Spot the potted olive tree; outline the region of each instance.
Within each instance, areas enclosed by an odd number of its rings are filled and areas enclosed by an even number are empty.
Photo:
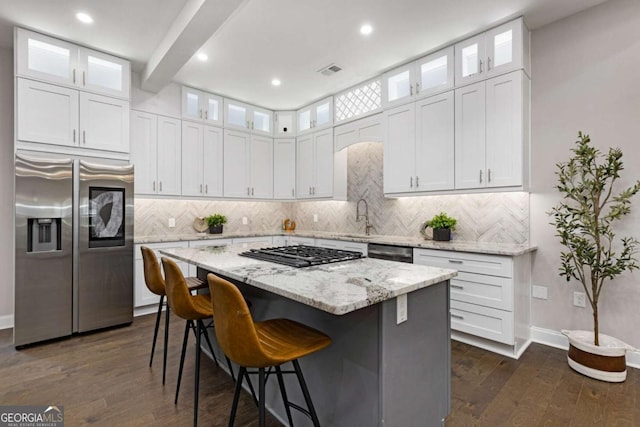
[[[613,228],[614,224],[630,212],[631,199],[640,189],[640,181],[615,195],[613,187],[623,169],[621,149],[610,148],[606,156],[591,145],[589,136],[579,132],[575,147],[571,150],[574,154],[569,161],[557,164],[558,183],[556,187],[563,197],[561,202],[551,210],[550,215],[561,243],[565,248],[561,253],[560,275],[565,277],[568,282],[574,280],[579,282],[584,290],[593,313],[593,331],[562,331],[569,339],[570,346],[568,356],[569,365],[578,372],[597,379],[613,382],[620,382],[626,380],[626,351],[633,348],[622,342],[599,332],[598,303],[605,285],[622,273],[639,268],[635,257],[638,241],[630,237],[624,237],[617,241]]]
[[[426,233],[425,232],[427,227],[433,228],[433,240],[438,241],[449,241],[451,238],[451,231],[454,231],[457,223],[457,220],[449,216],[446,213],[442,212],[433,217],[431,220],[425,222],[421,227],[420,231],[422,235],[426,237]]]
[[[209,228],[209,233],[214,234],[221,234],[223,231],[223,226],[227,221],[226,216],[221,214],[214,214],[206,217],[205,219]]]

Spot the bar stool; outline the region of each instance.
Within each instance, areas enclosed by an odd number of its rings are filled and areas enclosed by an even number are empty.
[[[164,303],[166,294],[165,281],[162,275],[160,264],[153,250],[145,246],[141,246],[143,261],[145,283],[150,292],[160,296],[157,313],[154,332],[149,366],[152,367],[161,316],[163,307],[166,305],[164,337],[163,362],[163,371],[162,384],[165,385],[166,373],[166,367],[169,327],[169,317],[170,307]],[[207,287],[207,283],[195,277],[187,277],[186,279],[189,290],[195,290]]]
[[[233,426],[242,382],[247,373],[258,374],[259,382],[259,425],[263,427],[265,423],[265,385],[267,377],[274,367],[278,381],[290,427],[293,425],[290,408],[296,409],[311,418],[315,427],[319,427],[319,421],[299,365],[298,359],[327,347],[332,342],[329,336],[300,323],[286,319],[275,319],[259,322],[254,322],[244,299],[238,288],[231,283],[213,274],[208,274],[207,278],[212,299],[212,304],[216,317],[216,336],[220,347],[228,357],[240,366],[230,415],[229,426]],[[303,393],[307,409],[288,401],[283,379],[283,373],[295,373]],[[280,366],[287,362],[292,362],[295,371],[283,371]],[[257,368],[258,371],[248,372],[247,368]]]

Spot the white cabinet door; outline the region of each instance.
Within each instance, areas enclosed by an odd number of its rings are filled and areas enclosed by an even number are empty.
[[[135,165],[135,194],[155,194],[156,181],[157,177],[157,115],[132,110],[131,115],[131,163]]]
[[[296,111],[279,111],[275,112],[274,127],[274,137],[291,137],[296,135]]]
[[[17,121],[18,127],[17,140],[71,146],[78,146],[78,132],[79,126],[78,91],[71,89],[25,79],[17,78]]]
[[[454,97],[453,90],[442,94],[433,96],[420,101],[416,102],[416,139],[415,160],[416,176],[414,190],[419,191],[433,191],[454,189]]]
[[[307,135],[297,138],[296,187],[296,192],[297,198],[303,199],[312,198],[312,187],[314,184],[314,141],[312,135]]]
[[[204,125],[186,121],[182,121],[182,141],[181,194],[187,196],[201,196],[204,194],[203,181],[203,137]]]
[[[81,76],[77,76],[78,83],[85,89],[90,91],[123,98],[130,99],[130,78],[131,74],[129,61],[89,49],[83,48],[79,48],[79,69],[81,69]]]
[[[296,141],[293,137],[288,139],[275,139],[273,152],[274,164],[273,174],[274,190],[274,199],[295,199],[296,165]]]
[[[203,164],[203,178],[204,196],[213,197],[221,197],[223,194],[223,132],[221,128],[209,126],[204,126],[203,141],[203,147],[201,161]]]
[[[226,128],[233,128],[250,131],[251,130],[249,105],[235,101],[224,99],[225,110],[224,123]]]
[[[524,67],[523,58],[523,49],[525,40],[523,38],[525,31],[523,20],[520,18],[495,28],[485,33],[487,62],[487,77],[491,77],[518,69]]]
[[[77,77],[78,46],[40,34],[21,29],[16,29],[17,40],[16,55],[17,75],[31,77],[48,81],[54,83],[60,83],[68,85],[75,85]]]
[[[314,104],[314,111],[315,115],[313,127],[317,130],[328,128],[333,125],[333,97],[325,98],[325,99]]]
[[[223,122],[223,101],[222,97],[207,93],[203,92],[201,97],[202,101],[203,119],[206,124],[213,125],[222,126]]]
[[[167,195],[180,195],[181,189],[181,157],[182,147],[181,140],[181,120],[163,116],[158,116],[157,145],[157,181],[156,190],[158,194]]]
[[[123,100],[85,92],[80,92],[80,147],[109,151],[129,153],[129,102]]]
[[[523,71],[516,71],[511,73],[490,79],[486,81],[486,149],[487,187],[522,186],[523,171]]]
[[[259,134],[267,136],[272,136],[273,132],[273,113],[272,111],[256,107],[251,107],[250,112],[251,122],[250,126],[253,134]]]
[[[199,121],[208,124],[221,126],[223,122],[223,101],[222,97],[184,86],[181,88],[181,107],[183,119]]]
[[[251,197],[264,198],[273,198],[273,139],[261,136],[252,135],[250,146],[250,169]]]
[[[455,90],[455,189],[477,188],[486,186],[485,165],[485,82],[480,82]]]
[[[313,118],[312,112],[313,106],[309,106],[298,111],[297,114],[297,134],[299,135],[307,133],[312,130]]]
[[[416,97],[419,99],[452,89],[454,84],[454,48],[451,46],[447,48],[429,55],[415,62],[416,80],[415,86],[416,88]]]
[[[250,134],[246,133],[228,130],[225,130],[224,137],[224,175],[223,184],[224,188],[223,193],[225,197],[234,197],[245,198],[250,196],[249,172]]]
[[[415,162],[415,103],[410,103],[385,111],[383,115],[384,153],[383,157],[384,193],[396,193],[413,191],[414,187],[415,172],[414,168]]]
[[[315,182],[312,188],[312,195],[317,198],[324,197],[331,197],[333,194],[333,177],[334,155],[333,132],[332,128],[326,130],[314,133],[314,160]]]
[[[382,79],[382,94],[383,92],[382,103],[384,108],[390,107],[412,101],[415,95],[414,90],[414,63],[410,63],[383,74]]]
[[[486,78],[486,72],[485,35],[481,34],[455,44],[455,85],[459,86],[472,83]]]

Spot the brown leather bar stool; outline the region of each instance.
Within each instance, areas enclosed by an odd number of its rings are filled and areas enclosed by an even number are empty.
[[[157,313],[154,332],[149,366],[152,367],[160,321],[162,314],[162,310],[165,305],[165,297],[166,293],[165,284],[160,265],[154,251],[148,247],[142,245],[141,249],[143,260],[144,273],[145,283],[150,292],[160,296]],[[169,327],[169,317],[170,307],[166,305],[164,336],[163,363],[163,373],[162,384],[165,384],[166,374],[166,367]],[[196,277],[186,277],[188,287],[191,291],[208,287],[207,283]]]
[[[196,339],[195,360],[194,405],[194,426],[197,426],[200,358],[201,348],[201,336],[204,336],[215,362],[218,365],[205,325],[203,320],[211,320],[209,327],[213,325],[213,317],[214,313],[209,295],[191,295],[186,280],[177,264],[169,258],[163,257],[161,259],[165,275],[166,293],[169,305],[174,314],[186,321],[182,347],[178,379],[174,403],[177,404],[188,338],[190,329],[194,331]],[[232,378],[234,376],[231,364],[227,357],[227,362]]]
[[[289,424],[293,425],[290,408],[296,409],[307,415],[313,422],[314,426],[319,427],[319,421],[299,365],[298,359],[327,347],[332,342],[329,336],[300,323],[286,319],[275,319],[259,322],[254,322],[242,294],[235,285],[213,274],[207,274],[214,312],[216,313],[216,336],[220,347],[228,357],[240,366],[229,423],[233,427],[242,382],[247,373],[259,375],[259,423],[261,427],[265,425],[265,383],[271,368],[275,369]],[[295,373],[297,377],[308,408],[306,409],[288,401],[283,379],[283,373]],[[294,371],[283,371],[280,366],[287,362],[293,362]],[[248,372],[246,368],[257,368],[258,371]],[[264,368],[270,368],[267,373]]]

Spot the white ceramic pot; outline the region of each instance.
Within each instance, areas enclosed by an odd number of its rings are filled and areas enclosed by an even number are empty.
[[[621,382],[625,381],[627,372],[626,367],[626,352],[635,350],[636,349],[623,342],[615,338],[603,334],[599,334],[599,346],[595,346],[593,342],[594,334],[592,331],[576,331],[562,330],[561,333],[568,337],[570,346],[567,358],[571,368],[580,373],[586,376],[603,381],[612,382]]]

